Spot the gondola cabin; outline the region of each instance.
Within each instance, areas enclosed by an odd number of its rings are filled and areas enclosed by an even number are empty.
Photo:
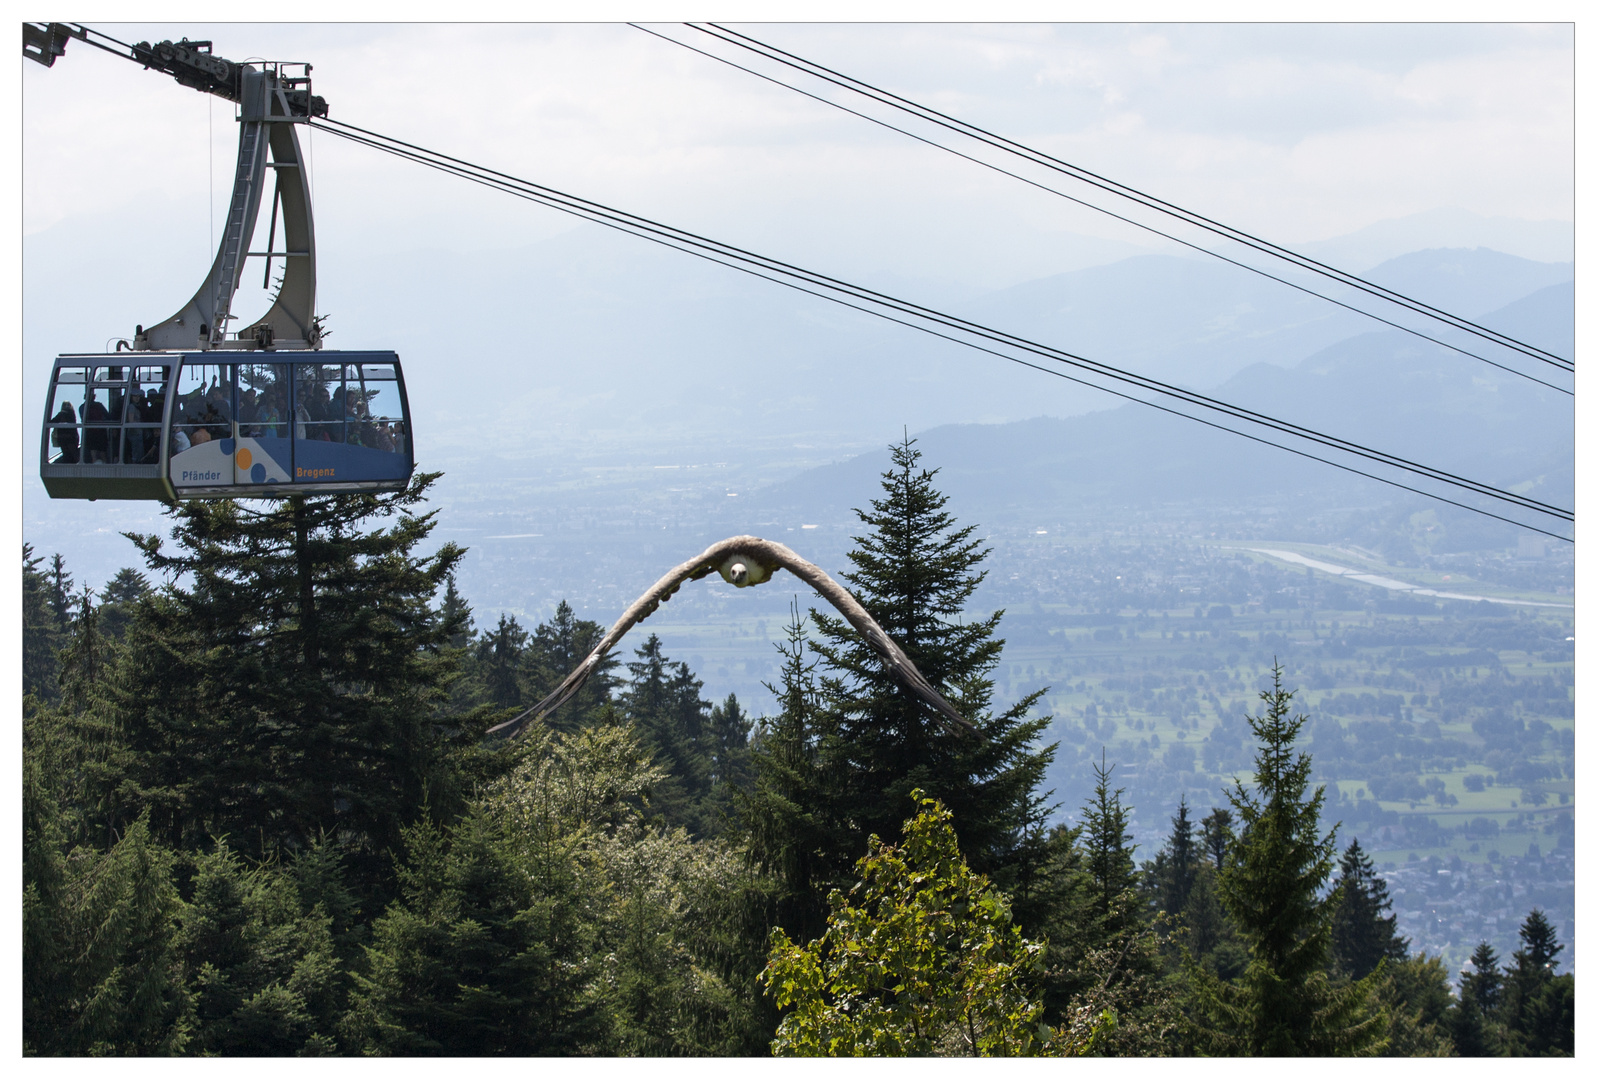
[[[297,352],[211,350],[191,353],[145,352],[60,356],[54,363],[41,442],[41,479],[52,498],[117,499],[267,498],[302,493],[371,492],[404,488],[415,468],[409,413],[400,360],[394,352],[316,351]]]

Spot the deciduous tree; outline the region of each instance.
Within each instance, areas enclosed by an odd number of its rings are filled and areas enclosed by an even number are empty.
[[[1092,1040],[1067,1031],[1058,1035],[1040,1023],[1041,1003],[1030,998],[1029,987],[1041,959],[1042,945],[1025,939],[1011,918],[1007,898],[962,859],[949,810],[916,790],[917,816],[904,823],[902,845],[888,846],[872,835],[868,854],[858,862],[859,881],[847,895],[834,890],[826,933],[805,947],[794,944],[780,927],[772,933],[771,959],[761,981],[787,1012],[772,1048],[778,1056],[1018,1056],[1083,1051]]]

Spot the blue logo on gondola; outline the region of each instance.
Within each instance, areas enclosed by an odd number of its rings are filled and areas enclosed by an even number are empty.
[[[263,464],[257,463],[253,465],[250,474],[251,480],[256,483],[261,483],[265,481],[266,477],[266,470]]]
[[[220,440],[220,450],[225,455],[231,455],[234,451],[234,440],[230,438]]]

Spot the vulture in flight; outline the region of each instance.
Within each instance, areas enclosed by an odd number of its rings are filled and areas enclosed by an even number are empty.
[[[933,708],[950,730],[974,733],[975,729],[926,680],[895,641],[890,638],[857,600],[823,571],[782,544],[743,534],[723,540],[668,572],[625,611],[589,655],[551,694],[514,718],[491,729],[490,733],[518,734],[529,721],[538,721],[561,706],[578,691],[598,664],[633,626],[647,618],[685,582],[696,580],[718,571],[724,580],[740,588],[767,582],[777,569],[787,569],[831,603],[879,654],[889,669],[900,682]]]

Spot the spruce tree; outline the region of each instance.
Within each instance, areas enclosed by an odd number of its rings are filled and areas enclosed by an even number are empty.
[[[474,634],[474,622],[470,605],[458,591],[455,574],[451,572],[445,578],[445,593],[439,609],[439,620],[445,625],[453,628],[449,637],[449,643],[453,648],[465,649],[470,643]]]
[[[1235,839],[1232,828],[1233,818],[1230,810],[1222,807],[1212,809],[1210,814],[1201,821],[1204,848],[1214,867],[1217,872],[1224,870],[1226,855]]]
[[[606,628],[594,621],[577,619],[573,610],[565,600],[560,600],[553,619],[536,627],[529,645],[526,665],[529,701],[536,701],[550,693],[585,660],[603,636]],[[567,732],[607,719],[612,694],[619,684],[614,672],[621,662],[613,655],[607,655],[595,665],[583,687],[566,703],[544,720],[554,730]]]
[[[1212,1051],[1253,1056],[1346,1055],[1378,1051],[1383,1041],[1383,1015],[1371,1008],[1374,978],[1337,986],[1328,977],[1336,896],[1321,897],[1335,862],[1335,828],[1323,836],[1319,827],[1325,789],[1309,794],[1310,756],[1296,751],[1295,742],[1307,718],[1290,710],[1294,693],[1282,687],[1279,663],[1273,669],[1273,688],[1260,694],[1266,709],[1248,720],[1258,742],[1252,791],[1240,786],[1227,793],[1243,827],[1219,876],[1220,896],[1249,947],[1249,963],[1236,984],[1223,984],[1202,968],[1191,969]]]
[[[189,902],[183,906],[173,943],[191,976],[193,1001],[189,1051],[205,1056],[317,1056],[335,1053],[341,978],[334,955],[330,915],[305,905],[291,873],[275,863],[248,865],[225,841],[194,857]]]
[[[1381,1054],[1392,1057],[1448,1057],[1459,1053],[1454,1042],[1452,1029],[1453,999],[1448,983],[1448,972],[1439,959],[1422,954],[1413,957],[1387,958],[1383,966],[1384,974],[1377,987],[1376,1000],[1388,1017],[1388,1041]]]
[[[1407,940],[1398,936],[1396,915],[1391,913],[1391,903],[1385,883],[1376,873],[1372,862],[1355,838],[1342,857],[1336,888],[1341,898],[1333,921],[1332,952],[1337,969],[1352,979],[1361,979],[1370,974],[1382,960],[1399,961],[1407,956]]]
[[[100,609],[95,606],[93,592],[85,586],[79,598],[79,611],[60,659],[60,677],[63,707],[69,712],[80,713],[99,700],[111,657],[110,646],[100,630]]]
[[[1179,802],[1177,813],[1172,819],[1172,830],[1164,848],[1156,858],[1152,874],[1158,907],[1172,917],[1181,916],[1197,876],[1200,858],[1198,841],[1184,793]]]
[[[593,946],[594,927],[585,921],[576,855],[569,848],[540,859],[527,858],[525,830],[510,831],[481,802],[451,828],[424,820],[405,830],[405,857],[400,866],[401,894],[375,922],[364,971],[356,973],[352,1007],[343,1024],[344,1038],[365,1054],[417,1056],[566,1055],[588,1051],[602,1036],[602,1001],[587,989],[599,959]]]
[[[1455,1052],[1459,1057],[1480,1057],[1493,1056],[1498,1052],[1492,1024],[1483,1014],[1476,998],[1464,991],[1449,1013],[1449,1029]]]
[[[721,835],[730,828],[734,830],[735,799],[750,788],[753,778],[749,742],[753,721],[744,711],[735,694],[729,694],[725,700],[712,707],[705,726],[705,743],[710,786],[704,805],[703,823],[708,835]]]
[[[830,716],[820,708],[819,662],[809,645],[807,630],[795,602],[783,642],[776,643],[783,662],[777,684],[766,684],[779,703],[776,715],[761,722],[752,739],[750,754],[754,777],[752,790],[736,802],[738,827],[753,864],[777,883],[773,919],[795,941],[809,941],[824,932],[827,910],[826,895],[836,861],[830,854],[854,842],[848,825],[825,812],[833,802],[831,784],[836,774],[823,770],[822,742],[833,737],[827,727]]]
[[[722,785],[744,786],[748,779],[748,741],[753,722],[743,710],[735,694],[729,694],[725,701],[712,707],[707,727],[708,744],[713,784],[718,787]]]
[[[22,1036],[25,1056],[154,1055],[180,1053],[186,1044],[191,1001],[172,939],[182,903],[173,882],[173,854],[152,840],[145,817],[132,822],[106,851],[71,843],[71,829],[34,747],[25,742],[23,755]]]
[[[1514,1056],[1560,1056],[1573,1054],[1573,976],[1557,976],[1557,956],[1564,948],[1557,940],[1556,931],[1541,909],[1533,908],[1519,929],[1520,947],[1513,955],[1514,964],[1507,974],[1503,990],[1501,1011],[1507,1052]]]
[[[1564,947],[1557,942],[1556,931],[1540,908],[1532,908],[1519,930],[1521,946],[1513,955],[1514,968],[1509,982],[1529,983],[1554,974],[1557,965],[1556,956]]]
[[[471,782],[460,770],[488,721],[484,714],[445,716],[440,708],[457,663],[448,641],[456,630],[430,604],[463,551],[447,542],[430,555],[417,554],[433,529],[433,513],[420,510],[436,474],[419,474],[404,491],[373,495],[296,496],[256,509],[229,500],[170,505],[174,551],[157,536],[133,536],[152,574],[168,582],[138,605],[117,672],[108,682],[111,712],[125,740],[131,763],[120,792],[129,804],[149,810],[154,831],[175,847],[200,848],[213,836],[231,836],[236,848],[261,858],[280,848],[297,850],[321,835],[344,834],[363,881],[385,876],[403,824],[415,820],[426,800],[444,812]]]
[[[920,788],[951,810],[962,848],[973,869],[1009,889],[1028,802],[1055,750],[1034,746],[1049,718],[1026,716],[1045,691],[1036,691],[1001,713],[991,712],[992,672],[1000,661],[1003,643],[995,634],[1003,612],[966,621],[964,610],[984,576],[978,567],[988,554],[971,525],[959,527],[934,483],[935,472],[919,468],[920,452],[908,436],[891,450],[893,466],[882,475],[883,496],[856,513],[865,529],[848,555],[854,569],[842,575],[853,593],[928,679],[978,730],[978,735],[949,731],[926,705],[890,677],[873,648],[841,618],[811,610],[817,636],[814,649],[827,671],[820,684],[824,734],[817,745],[819,770],[828,777],[823,802],[807,807],[845,827],[852,840],[832,850],[828,880],[842,885],[870,835],[893,836],[912,807],[911,792]]]
[[[657,813],[669,824],[686,826],[694,835],[704,835],[707,828],[704,803],[712,784],[706,732],[709,704],[698,695],[702,684],[683,663],[673,663],[664,654],[658,635],[651,635],[636,651],[638,660],[628,664],[631,680],[618,701],[625,716],[635,724],[667,776],[652,793],[651,801]]]
[[[49,594],[50,604],[55,617],[58,631],[64,634],[67,630],[72,619],[74,588],[74,583],[70,574],[66,572],[64,557],[56,552],[52,557],[49,575]]]
[[[1482,941],[1471,954],[1470,961],[1473,970],[1461,974],[1461,996],[1472,1000],[1484,1016],[1491,1017],[1495,1016],[1500,1005],[1503,985],[1503,975],[1498,963],[1496,952],[1489,943]]]
[[[58,691],[56,679],[58,667],[57,653],[62,643],[62,629],[52,603],[52,587],[49,579],[41,570],[42,557],[34,555],[31,544],[24,543],[23,550],[22,624],[22,682],[24,695],[31,694],[41,701],[53,701]]]
[[[135,606],[150,590],[148,579],[135,569],[125,567],[118,572],[105,587],[101,594],[100,614],[103,633],[112,640],[121,640],[132,617]]]
[[[1540,1057],[1572,1057],[1574,1053],[1574,979],[1572,972],[1550,977],[1525,1003],[1518,1019],[1513,1046],[1517,1054]]]
[[[1247,952],[1220,898],[1218,874],[1212,862],[1206,859],[1198,865],[1183,913],[1183,927],[1180,942],[1188,948],[1196,959],[1222,980],[1230,981],[1240,975],[1247,963]]]
[[[492,630],[484,632],[475,649],[475,674],[483,700],[502,709],[518,709],[523,706],[525,696],[522,673],[523,652],[529,637],[514,616],[501,614],[497,626]]]
[[[101,633],[101,609],[94,604],[92,591],[85,588],[79,596],[79,614],[71,623],[60,657],[58,706],[41,710],[33,719],[32,734],[47,766],[73,842],[108,848],[142,812],[124,796],[130,760],[126,740],[115,711],[112,685],[123,651]]]
[[[1162,986],[1158,936],[1150,927],[1139,890],[1140,879],[1134,864],[1135,846],[1129,836],[1130,808],[1123,803],[1123,789],[1109,787],[1114,768],[1102,760],[1094,765],[1095,791],[1082,810],[1083,823],[1076,838],[1081,849],[1082,905],[1068,904],[1065,918],[1050,923],[1050,959],[1070,957],[1070,974],[1061,979],[1052,972],[1050,1001],[1069,988],[1068,1008],[1085,1009],[1096,1015],[1107,1009],[1118,1017],[1114,1029],[1103,1036],[1094,1052],[1110,1056],[1144,1056],[1175,1052],[1176,1013],[1169,992]]]
[[[1109,781],[1114,768],[1101,761],[1093,765],[1095,780],[1094,795],[1083,808],[1083,843],[1095,926],[1091,936],[1094,948],[1117,943],[1142,927],[1141,913],[1136,900],[1136,875],[1133,858],[1135,845],[1128,842],[1127,832],[1129,813],[1122,801],[1124,789],[1109,790]]]

